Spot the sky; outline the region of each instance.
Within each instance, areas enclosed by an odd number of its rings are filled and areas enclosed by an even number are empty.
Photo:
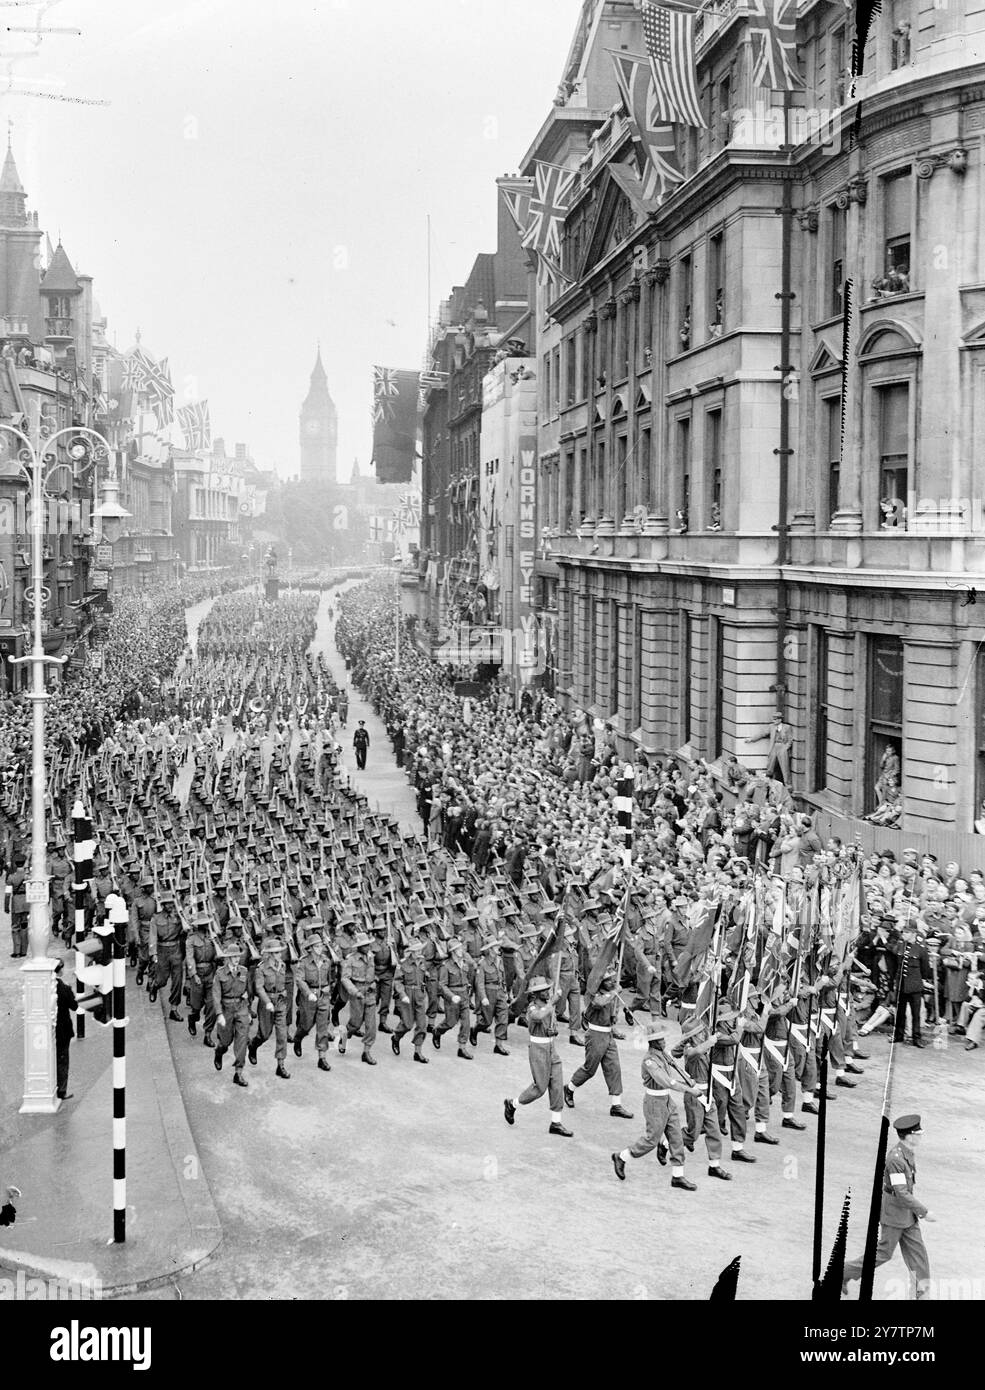
[[[497,176],[515,171],[550,109],[581,7],[580,0],[316,0],[192,0],[0,0],[0,51],[0,83],[0,119],[13,122],[12,145],[29,204],[56,245],[60,234],[76,272],[90,274],[111,342],[125,351],[138,328],[150,354],[169,359],[178,404],[207,397],[215,435],[248,444],[259,465],[290,477],[298,468],[298,413],[319,344],[339,418],[339,474],[347,480],[354,457],[367,469],[371,444],[372,366],[420,367],[427,337],[426,218],[431,215],[432,316],[453,285],[463,282],[477,253],[495,250]],[[21,35],[8,25],[82,30],[82,34]]]

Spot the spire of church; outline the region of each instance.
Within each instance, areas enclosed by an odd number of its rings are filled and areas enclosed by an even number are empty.
[[[20,179],[10,142],[10,135],[8,130],[8,145],[0,177],[0,224],[9,226],[16,225],[26,225],[27,220],[26,205],[26,193]]]
[[[358,458],[354,459],[350,480],[350,485],[355,486],[360,484],[362,480]]]

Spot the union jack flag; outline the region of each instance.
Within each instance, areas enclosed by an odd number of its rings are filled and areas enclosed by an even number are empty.
[[[530,197],[528,226],[521,240],[524,247],[535,251],[543,257],[557,264],[560,260],[560,233],[577,174],[557,165],[536,162],[534,189]]]
[[[209,404],[207,400],[201,400],[180,408],[177,413],[179,425],[184,436],[186,448],[190,450],[208,450],[211,446],[211,425]]]
[[[683,177],[677,158],[674,126],[661,120],[648,58],[609,50],[623,102],[636,140],[644,152],[643,195],[646,201],[661,202]]]
[[[389,398],[400,396],[396,370],[374,365],[374,420],[385,419],[390,412]]]
[[[530,205],[534,181],[530,178],[525,178],[510,185],[501,184],[504,201],[522,241],[528,229],[530,218]]]
[[[754,85],[772,90],[788,91],[802,88],[804,84],[797,67],[796,43],[796,0],[747,0],[753,46],[753,65],[752,80]]]
[[[121,390],[135,391],[141,388],[145,374],[144,369],[140,361],[134,355],[128,355],[123,360]]]
[[[661,121],[675,121],[702,127],[706,124],[701,114],[697,90],[694,26],[696,13],[673,10],[643,0],[643,27],[653,80],[656,105]]]

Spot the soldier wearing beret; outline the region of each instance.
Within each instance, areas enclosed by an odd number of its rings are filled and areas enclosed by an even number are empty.
[[[916,1296],[918,1300],[929,1297],[930,1272],[929,1261],[919,1222],[935,1219],[915,1195],[916,1153],[923,1130],[919,1114],[907,1114],[893,1122],[899,1141],[888,1153],[883,1177],[880,1234],[875,1256],[875,1268],[889,1262],[898,1246],[906,1267],[916,1278]],[[847,1293],[847,1285],[861,1277],[863,1258],[846,1263],[844,1270],[842,1292]]]

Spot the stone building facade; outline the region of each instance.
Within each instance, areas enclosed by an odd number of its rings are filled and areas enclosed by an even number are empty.
[[[540,281],[536,313],[542,386],[539,433],[540,593],[546,610],[555,591],[559,633],[557,684],[566,699],[614,723],[625,745],[765,765],[769,717],[779,707],[794,729],[792,788],[834,831],[894,838],[867,825],[898,763],[898,832],[907,843],[946,842],[960,855],[981,859],[972,827],[985,792],[985,631],[974,593],[985,568],[984,472],[973,447],[985,409],[985,33],[985,21],[962,2],[938,10],[927,0],[897,0],[875,16],[854,94],[847,73],[852,21],[840,5],[802,3],[797,36],[806,86],[786,118],[792,149],[783,151],[784,118],[776,95],[753,88],[748,18],[743,0],[727,0],[699,20],[698,75],[706,129],[683,129],[677,145],[685,179],[657,208],[642,203],[632,140],[623,118],[584,91],[586,147],[552,145],[567,108],[558,106],[528,154],[525,173],[553,147],[579,178],[563,233],[565,286]],[[786,224],[792,289],[789,361],[782,363],[780,282]],[[784,398],[790,432],[787,505],[780,517],[780,421]],[[782,689],[778,691],[778,612],[784,616]],[[846,363],[843,309],[849,282],[852,305]],[[633,6],[608,4],[623,24]],[[793,216],[780,215],[787,185]],[[640,31],[626,46],[646,52]]]

